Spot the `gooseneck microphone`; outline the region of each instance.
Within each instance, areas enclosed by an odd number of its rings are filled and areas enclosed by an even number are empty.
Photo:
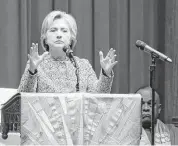
[[[63,50],[69,58],[71,62],[76,69],[75,72],[77,79],[76,88],[76,92],[80,91],[79,90],[79,80],[80,82],[79,73],[79,67],[75,58],[73,54],[73,50],[69,47],[65,46],[63,49]]]
[[[158,51],[149,46],[145,43],[143,41],[137,40],[135,45],[137,45],[135,46],[139,48],[139,49],[151,54],[155,55],[157,58],[163,60],[161,61],[166,61],[170,63],[172,63],[172,61],[169,57]]]

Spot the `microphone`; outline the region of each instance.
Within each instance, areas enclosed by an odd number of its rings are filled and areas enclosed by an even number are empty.
[[[137,40],[135,45],[137,45],[135,46],[139,48],[139,49],[151,54],[153,53],[154,54],[157,56],[159,56],[157,57],[163,61],[166,61],[170,63],[172,63],[172,61],[169,57],[158,51],[149,46],[145,43],[143,41]]]
[[[63,50],[69,58],[73,58],[73,50],[72,50],[65,46],[63,49]]]
[[[65,46],[64,48],[63,46],[63,50],[69,58],[72,63],[76,69],[75,73],[77,78],[76,89],[77,93],[79,90],[79,80],[80,82],[79,73],[79,67],[75,58],[74,59],[73,51],[69,46]]]

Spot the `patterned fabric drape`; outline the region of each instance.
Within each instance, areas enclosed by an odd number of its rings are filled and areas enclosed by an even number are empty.
[[[139,145],[140,141],[141,129],[141,96],[137,94],[129,94],[125,95],[115,94],[88,94],[84,93],[68,94],[39,93],[35,94],[31,93],[21,93],[21,145],[31,145],[35,144],[40,145]]]

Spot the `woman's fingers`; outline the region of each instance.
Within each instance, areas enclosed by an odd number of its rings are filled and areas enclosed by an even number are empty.
[[[112,47],[109,52],[110,58],[113,53],[114,49]]]
[[[38,55],[38,43],[34,44],[36,43],[32,43],[32,46],[30,50],[30,55],[34,57],[37,57]]]
[[[32,43],[30,55],[33,56],[35,52],[33,51],[35,51],[34,48],[34,43]]]
[[[103,54],[103,52],[101,50],[99,53],[100,58],[100,62],[104,59]]]
[[[107,54],[107,55],[105,56],[110,58],[111,53],[113,49],[112,47]]]
[[[35,46],[35,53],[38,53],[38,43],[36,43]]]
[[[33,56],[34,55],[34,51],[33,47],[30,47],[30,55]]]
[[[112,68],[119,62],[117,61],[116,61],[111,64],[111,68]]]
[[[28,58],[32,64],[33,60],[31,56],[31,55],[28,54]]]
[[[115,63],[115,59],[117,55],[115,54],[111,59],[112,64],[114,61]]]
[[[112,58],[115,54],[116,49],[115,51],[112,47],[111,49],[112,49],[110,52],[110,58]]]

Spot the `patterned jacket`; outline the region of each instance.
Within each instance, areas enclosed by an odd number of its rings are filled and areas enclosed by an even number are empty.
[[[27,63],[25,71],[21,79],[20,85],[18,89],[19,92],[25,92],[56,93],[71,93],[76,92],[76,88],[77,78],[75,73],[76,69],[68,58],[64,61],[55,60],[48,55],[47,55],[40,64],[39,64],[37,73],[33,75],[30,74],[28,70],[29,68],[29,60]],[[76,61],[79,67],[79,91],[82,92],[103,93],[109,93],[111,89],[113,79],[113,75],[110,77],[105,76],[102,72],[98,80],[97,77],[91,65],[88,60],[84,59],[81,59],[75,56]]]

